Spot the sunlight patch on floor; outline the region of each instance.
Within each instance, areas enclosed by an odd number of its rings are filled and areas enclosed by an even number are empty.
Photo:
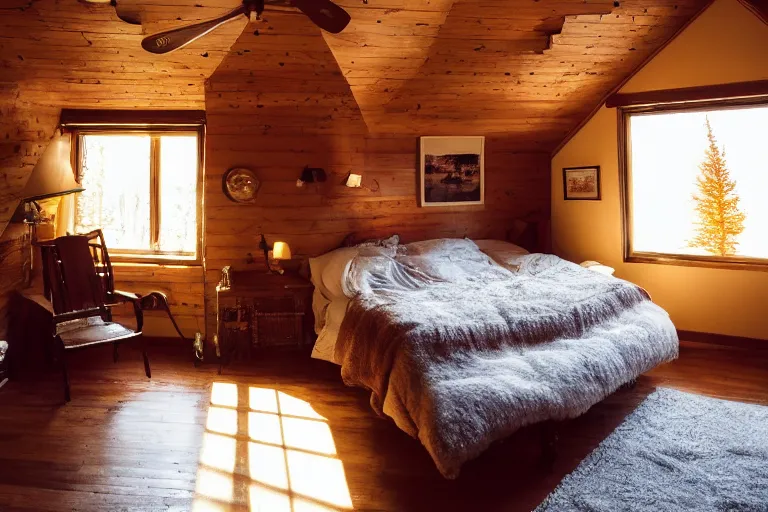
[[[330,427],[324,422],[291,417],[282,417],[281,420],[284,442],[287,447],[296,448],[328,455],[336,455],[336,450]]]
[[[236,384],[214,382],[212,386],[211,397],[211,404],[221,406],[237,408],[238,404],[238,390]]]
[[[230,383],[214,382],[211,391],[211,403],[207,412],[206,429],[203,438],[193,511],[241,510],[271,512],[336,512],[352,509],[352,503],[342,462],[336,456],[337,452],[330,427],[324,417],[316,412],[308,402],[274,389],[245,386]]]
[[[200,462],[206,466],[226,472],[230,474],[234,472],[235,467],[236,447],[236,438],[205,432],[203,438],[203,444],[200,458]]]
[[[249,474],[252,480],[284,490],[288,490],[289,486],[288,475],[286,470],[285,455],[284,449],[274,446],[266,445],[259,443],[248,443],[249,465]]]
[[[279,404],[279,410],[280,414],[309,419],[312,419],[327,420],[315,411],[308,402],[296,398],[281,392],[277,392]]]
[[[251,410],[272,413],[278,413],[277,395],[274,389],[259,388],[249,387],[249,405]]]
[[[237,410],[211,406],[209,409],[206,425],[206,429],[209,431],[233,436],[237,434],[238,426],[238,419]]]
[[[248,412],[248,432],[250,439],[265,443],[270,443],[278,445],[282,445],[283,441],[281,425],[281,419],[278,415],[256,412]]]
[[[204,468],[200,468],[197,475],[196,489],[196,493],[206,497],[225,502],[231,502],[233,498],[233,476]]]

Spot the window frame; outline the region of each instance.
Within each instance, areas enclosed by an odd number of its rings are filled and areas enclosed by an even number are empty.
[[[635,115],[650,115],[660,113],[687,112],[736,109],[754,106],[768,107],[768,96],[759,96],[718,98],[690,101],[683,100],[641,104],[617,105],[618,129],[618,154],[623,261],[627,263],[646,263],[742,270],[768,271],[768,258],[760,258],[739,256],[725,257],[712,255],[708,256],[635,251],[632,246],[633,238],[632,233],[633,219],[632,198],[631,139],[630,118]]]
[[[117,121],[113,123],[71,123],[64,126],[72,133],[72,166],[78,180],[82,174],[82,160],[81,155],[82,137],[86,135],[106,135],[110,134],[150,136],[150,244],[154,245],[159,237],[160,223],[160,150],[159,137],[194,133],[197,135],[198,149],[196,185],[196,247],[194,257],[188,257],[172,252],[119,249],[110,250],[110,260],[120,263],[181,265],[186,266],[202,266],[204,245],[203,240],[203,220],[205,141],[206,126],[204,122],[196,122],[173,124],[134,124]]]

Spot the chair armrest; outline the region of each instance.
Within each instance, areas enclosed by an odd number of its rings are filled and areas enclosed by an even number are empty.
[[[109,307],[114,307],[126,303],[131,303],[133,307],[136,319],[137,326],[136,331],[141,332],[143,328],[143,321],[142,298],[140,295],[130,292],[118,290],[114,290],[111,295],[111,297],[116,303],[106,305]]]
[[[119,303],[130,302],[133,307],[136,319],[137,329],[136,327],[137,332],[141,332],[143,328],[143,318],[142,297],[135,293],[118,290],[113,290],[113,298]]]
[[[130,301],[139,301],[142,297],[137,294],[133,293],[119,290],[113,290],[113,294],[116,300],[121,302]]]

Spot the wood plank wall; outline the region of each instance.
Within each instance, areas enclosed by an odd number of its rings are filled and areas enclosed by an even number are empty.
[[[202,267],[191,269],[157,266],[121,265],[115,267],[116,287],[141,293],[153,290],[163,291],[168,295],[172,308],[186,336],[193,336],[204,324]],[[0,181],[11,182],[20,190],[31,172],[34,164],[45,149],[58,122],[60,108],[31,101],[19,101],[13,118],[4,116],[0,126],[0,136],[4,138],[3,151],[11,144],[10,155],[3,154],[3,165],[0,169]],[[0,245],[8,249],[0,259],[0,265],[4,269],[0,273],[0,340],[4,335],[7,325],[8,305],[10,294],[21,288],[24,264],[28,259],[22,249],[21,238],[27,231],[21,224],[9,224],[0,238]],[[146,320],[147,332],[152,335],[163,336],[173,336],[175,331],[162,314],[149,313]],[[119,321],[133,319],[133,312],[126,309],[115,312]],[[188,108],[202,108],[202,94],[197,99],[191,98]],[[81,106],[99,107],[99,102],[80,101]],[[33,289],[39,291],[43,285],[39,279],[32,283]],[[18,205],[17,199],[4,204]],[[127,101],[124,108],[129,106]]]
[[[231,23],[208,39],[205,55],[196,48],[182,50],[167,56],[154,56],[141,49],[142,27],[121,23],[110,6],[58,0],[38,0],[34,2],[11,0],[0,9],[0,47],[3,57],[0,61],[0,244],[12,251],[19,252],[18,238],[26,231],[18,226],[5,227],[18,203],[19,195],[35,164],[50,140],[58,123],[61,108],[140,109],[204,109],[204,81],[212,73],[246,22]],[[192,336],[204,322],[202,269],[127,266],[116,268],[117,286],[139,292],[159,289],[167,292],[185,334]],[[214,17],[228,10],[227,2],[219,2],[202,8],[192,5],[156,5],[142,11],[144,25],[150,32],[181,23]],[[5,333],[8,295],[20,286],[22,266],[17,264],[23,253],[0,256],[0,340]],[[157,315],[147,315],[148,333],[160,335],[173,335],[171,323]]]
[[[369,134],[355,99],[320,31],[304,18],[290,13],[271,13],[269,21],[275,32],[257,35],[247,29],[209,81],[205,97],[208,120],[205,210],[206,258],[206,298],[209,303],[208,328],[212,330],[216,282],[222,265],[233,265],[236,269],[263,268],[257,246],[261,232],[271,241],[284,239],[296,253],[313,257],[336,247],[351,231],[363,236],[386,236],[397,232],[407,241],[444,236],[503,237],[513,219],[533,212],[549,215],[549,153],[528,153],[518,139],[488,133],[486,145],[486,204],[482,206],[422,209],[417,205],[419,142],[406,125],[402,127],[403,133]],[[256,205],[243,205],[230,202],[221,191],[222,177],[226,169],[237,166],[253,168],[262,183]],[[296,181],[305,165],[324,168],[329,177],[327,183],[296,188]],[[349,189],[341,185],[348,172],[362,173],[364,189]],[[460,121],[446,124],[428,135],[463,134]],[[245,263],[249,252],[255,256],[255,264]]]
[[[53,134],[56,123],[56,115],[54,109],[36,103],[21,95],[19,85],[15,83],[3,83],[0,79],[0,268],[0,339],[4,339],[7,326],[7,318],[10,294],[23,285],[25,269],[28,270],[29,260],[23,239],[27,232],[26,226],[19,224],[7,226],[8,222],[19,204],[18,195],[23,188],[29,175]]]

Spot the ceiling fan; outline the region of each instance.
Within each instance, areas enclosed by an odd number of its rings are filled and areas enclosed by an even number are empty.
[[[115,7],[116,15],[123,21],[130,24],[137,25],[141,25],[141,19],[137,9],[124,6],[122,1],[119,6],[117,0],[79,0],[84,3],[97,4],[107,4]]]
[[[157,54],[164,54],[183,47],[214,30],[224,24],[242,15],[250,18],[250,13],[255,13],[259,17],[264,9],[265,3],[271,5],[292,6],[297,8],[319,27],[331,33],[339,33],[347,26],[351,19],[350,15],[343,9],[330,0],[243,0],[241,5],[223,16],[207,21],[166,31],[146,37],[141,43],[143,48],[149,52]]]

